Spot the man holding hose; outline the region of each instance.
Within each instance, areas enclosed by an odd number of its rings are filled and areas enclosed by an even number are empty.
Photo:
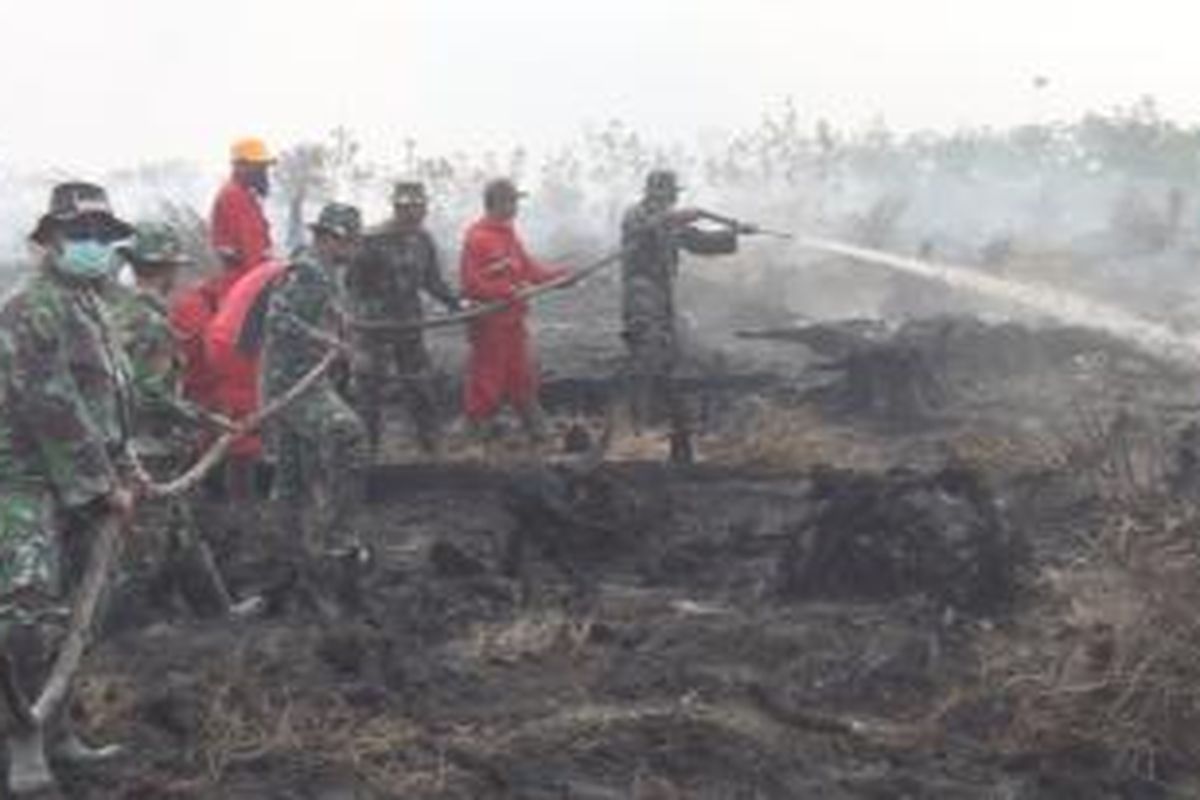
[[[666,416],[670,425],[670,461],[687,465],[693,460],[691,415],[685,399],[673,383],[681,354],[678,340],[675,289],[681,251],[699,255],[731,254],[737,251],[739,232],[753,232],[752,226],[726,227],[712,230],[696,226],[706,213],[696,209],[676,208],[680,190],[674,171],[656,169],[647,176],[643,198],[626,212],[621,224],[623,337],[628,351],[626,370],[627,393],[635,426],[640,428],[656,417]]]
[[[111,329],[101,292],[113,279],[118,262],[115,244],[133,235],[133,228],[113,215],[104,189],[91,183],[69,182],[54,187],[49,208],[29,238],[37,262],[33,272],[0,310],[0,689],[9,757],[8,790],[18,798],[53,788],[41,724],[31,713],[30,703],[38,697],[66,631],[73,594],[82,577],[99,530],[114,519],[126,525],[133,514],[134,495],[120,466],[130,432],[131,392],[128,365]],[[88,748],[74,734],[65,702],[60,713],[48,721],[51,746],[61,758],[89,762],[116,754],[115,748]]]
[[[484,192],[484,216],[471,225],[466,232],[461,256],[460,280],[463,296],[479,303],[506,302],[505,308],[472,320],[468,333],[470,346],[464,403],[466,417],[473,430],[487,441],[494,437],[494,418],[506,401],[511,405],[535,446],[543,443],[546,433],[538,396],[538,376],[526,326],[528,304],[521,296],[522,289],[563,278],[568,274],[565,269],[541,264],[527,253],[514,227],[521,194],[510,179],[500,178],[487,183]]]

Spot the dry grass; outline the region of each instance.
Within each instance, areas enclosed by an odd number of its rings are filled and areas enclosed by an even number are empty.
[[[704,453],[709,460],[751,468],[799,470],[822,464],[835,464],[846,468],[878,469],[885,464],[885,458],[875,441],[852,429],[832,425],[810,409],[782,409],[765,405],[755,410],[743,431],[705,444]]]
[[[198,704],[197,729],[188,741],[184,761],[192,766],[191,775],[171,780],[171,791],[185,795],[214,791],[237,768],[287,763],[326,767],[332,772],[347,774],[379,790],[403,796],[436,789],[447,781],[451,770],[437,755],[437,744],[419,724],[392,709],[355,706],[339,694],[310,685],[304,676],[281,676],[278,665],[264,662],[259,651],[246,647],[231,651],[180,691],[179,702]],[[81,681],[77,695],[90,729],[109,734],[127,727],[141,715],[145,688],[128,675],[96,674]]]
[[[511,663],[540,658],[553,653],[576,654],[587,640],[591,629],[591,620],[576,620],[560,610],[530,611],[504,623],[474,625],[471,634],[462,641],[462,655],[470,660],[495,663]]]
[[[970,429],[956,433],[948,442],[947,449],[956,462],[973,465],[990,475],[1008,475],[1062,468],[1065,462],[1060,441],[1044,436],[1013,431]]]
[[[1046,570],[1041,579],[1046,602],[1017,628],[984,639],[982,686],[1012,712],[1000,746],[1020,753],[1105,754],[1119,769],[1155,776],[1164,765],[1200,766],[1200,742],[1194,735],[1200,724],[1200,614],[1200,515],[1195,508],[1161,508],[1115,515],[1089,551],[1067,568]]]
[[[266,682],[230,680],[210,688],[203,713],[201,735],[196,748],[204,763],[209,780],[215,784],[230,767],[295,754],[350,768],[359,776],[372,782],[386,779],[392,772],[391,762],[418,741],[418,730],[402,717],[384,714],[369,716],[332,695],[318,697],[308,691],[302,695],[287,686],[273,686]]]
[[[331,695],[319,697],[308,691],[303,696],[287,688],[229,682],[212,688],[204,713],[202,733],[197,749],[204,762],[209,783],[216,785],[231,767],[293,756],[342,768],[379,789],[414,788],[412,781],[430,781],[429,770],[413,770],[405,754],[424,745],[421,729],[400,715],[385,713],[370,715]]]

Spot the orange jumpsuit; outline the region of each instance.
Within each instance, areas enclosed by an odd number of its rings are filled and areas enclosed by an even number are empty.
[[[210,238],[213,249],[225,261],[227,270],[238,277],[271,257],[272,243],[269,223],[263,211],[260,199],[254,190],[231,178],[220,190],[214,202],[210,223]]]
[[[529,307],[524,300],[517,300],[505,309],[473,320],[468,331],[470,350],[464,394],[464,411],[469,421],[478,422],[493,416],[506,400],[519,412],[530,410],[537,402],[538,378],[525,321]],[[553,280],[566,274],[565,270],[540,264],[527,254],[511,223],[485,216],[470,226],[466,232],[460,265],[462,295],[478,303],[512,299],[521,287]]]

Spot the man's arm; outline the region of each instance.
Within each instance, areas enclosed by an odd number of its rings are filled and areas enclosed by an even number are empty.
[[[726,255],[736,253],[738,248],[738,236],[737,231],[727,228],[715,229],[704,229],[691,224],[679,229],[678,241],[681,247],[688,252],[697,255]]]
[[[460,306],[459,298],[447,283],[442,272],[440,256],[435,242],[429,233],[423,231],[421,238],[423,249],[421,282],[425,291],[440,302],[448,309],[452,311],[458,310]]]
[[[224,187],[214,202],[211,214],[210,237],[213,250],[227,267],[242,263],[243,257],[238,239],[237,224],[236,198]]]
[[[126,349],[133,368],[133,383],[138,413],[167,417],[172,420],[198,426],[208,426],[208,417],[203,411],[180,395],[180,363],[176,340],[167,324],[158,325],[156,320],[146,317],[141,320],[142,330],[133,332],[133,336]]]
[[[133,367],[133,386],[137,404],[137,413],[165,418],[177,424],[184,424],[199,428],[210,429],[222,427],[214,415],[181,395],[181,363],[176,341],[170,329],[165,328],[165,337],[146,336],[142,341],[133,341],[127,349],[129,359]],[[147,325],[153,325],[153,320],[147,320]]]
[[[568,274],[568,270],[562,267],[544,264],[529,255],[520,241],[516,239],[515,243],[516,255],[521,264],[521,279],[524,283],[533,284],[539,284],[557,280],[564,277]]]

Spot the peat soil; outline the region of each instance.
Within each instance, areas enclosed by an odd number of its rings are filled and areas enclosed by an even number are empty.
[[[64,772],[70,797],[340,800],[356,798],[700,799],[885,798],[1144,798],[1168,796],[1166,786],[1123,773],[1099,758],[1013,756],[996,742],[1013,712],[979,694],[979,637],[1017,620],[1035,600],[1032,574],[1045,561],[1066,558],[1097,507],[1086,467],[1031,456],[1030,433],[1054,427],[1072,407],[1065,402],[1035,419],[1039,404],[1025,396],[1009,405],[997,389],[986,404],[960,405],[947,423],[901,432],[807,409],[817,433],[852,437],[879,455],[868,465],[835,446],[820,450],[824,464],[767,465],[728,454],[751,435],[733,423],[714,435],[711,451],[726,455],[680,471],[644,461],[614,461],[573,483],[566,500],[578,518],[537,525],[513,510],[513,470],[474,461],[383,466],[373,475],[368,531],[371,565],[346,557],[311,566],[303,590],[278,583],[278,564],[248,535],[228,566],[238,591],[272,590],[269,614],[235,622],[204,622],[163,609],[103,640],[87,663],[76,709],[87,731],[131,744],[133,756],[115,765]],[[506,563],[510,535],[533,526],[522,563]],[[1003,440],[1011,449],[989,459],[978,451]],[[1002,383],[1026,391],[1028,385],[1006,374]],[[991,588],[982,600],[974,590],[982,580]]]

